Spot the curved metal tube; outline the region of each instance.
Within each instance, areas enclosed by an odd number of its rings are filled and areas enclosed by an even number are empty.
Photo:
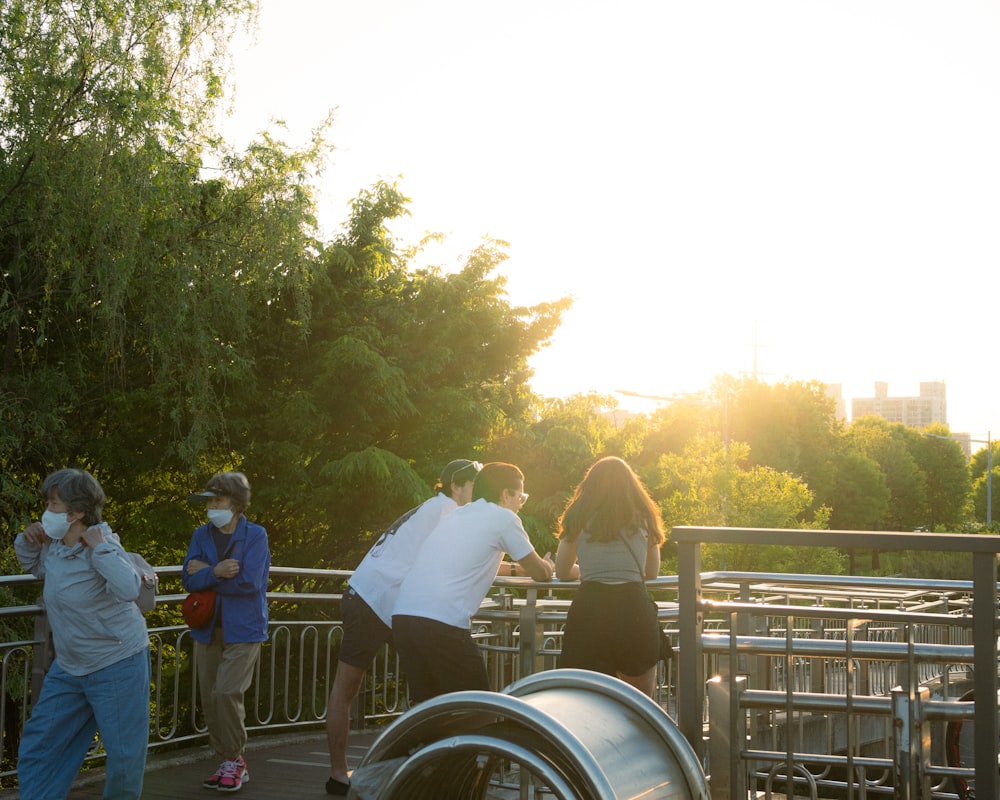
[[[506,688],[503,693],[466,691],[438,696],[410,710],[386,730],[371,747],[359,768],[396,759],[405,759],[380,788],[379,797],[421,800],[425,796],[452,796],[483,797],[496,764],[503,759],[516,763],[560,797],[588,800],[611,798],[693,798],[709,800],[706,778],[693,750],[669,716],[650,698],[617,678],[587,671],[563,669],[528,676]]]

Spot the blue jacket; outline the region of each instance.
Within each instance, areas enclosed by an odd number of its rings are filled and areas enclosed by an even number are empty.
[[[240,562],[240,570],[234,578],[219,579],[214,575],[212,567],[222,560],[223,553],[217,552],[212,530],[215,526],[208,522],[194,531],[182,568],[182,585],[189,592],[215,589],[218,600],[211,625],[191,630],[193,640],[206,644],[210,642],[220,608],[223,614],[222,629],[224,642],[228,644],[262,642],[268,638],[268,611],[266,594],[268,585],[270,558],[266,529],[241,517],[232,536],[230,557]],[[187,563],[193,559],[203,561],[211,565],[190,576],[187,571]]]

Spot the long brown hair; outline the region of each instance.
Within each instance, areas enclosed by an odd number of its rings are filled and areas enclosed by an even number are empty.
[[[660,545],[665,539],[660,511],[648,494],[637,475],[625,461],[617,457],[610,456],[602,458],[593,464],[575,490],[574,495],[559,519],[557,537],[575,541],[584,529],[591,540],[607,542],[616,539],[622,530],[644,529],[650,541]]]

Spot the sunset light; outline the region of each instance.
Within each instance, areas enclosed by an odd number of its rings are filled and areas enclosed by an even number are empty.
[[[486,235],[510,242],[510,259],[503,267],[512,301],[526,305],[570,295],[576,300],[549,348],[534,357],[535,390],[551,396],[623,388],[649,394],[701,391],[722,373],[842,384],[846,399],[872,395],[874,381],[888,381],[894,394],[915,395],[920,381],[946,381],[951,429],[981,433],[998,428],[987,399],[1000,385],[984,358],[982,317],[996,288],[1000,170],[1000,10],[995,4],[775,2],[516,2],[497,5],[451,2],[264,0],[256,42],[235,43],[235,112],[224,128],[240,144],[278,118],[287,122],[289,142],[299,142],[334,107],[333,156],[322,183],[322,222],[329,232],[346,218],[349,199],[380,178],[398,179],[413,214],[394,231],[406,244],[416,244],[426,230],[444,232],[446,244],[430,248],[418,261],[451,269]]]

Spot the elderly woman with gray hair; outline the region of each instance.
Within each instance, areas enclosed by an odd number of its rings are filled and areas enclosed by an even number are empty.
[[[244,696],[251,683],[261,648],[268,635],[268,612],[266,595],[270,564],[270,554],[266,530],[260,525],[247,520],[243,513],[250,503],[250,486],[246,476],[239,472],[228,471],[217,474],[208,481],[204,491],[188,498],[193,501],[204,501],[207,506],[207,523],[194,530],[182,568],[182,584],[187,592],[213,590],[217,595],[211,620],[204,627],[192,629],[201,699],[209,735],[209,745],[221,761],[219,768],[202,783],[205,788],[221,791],[238,791],[250,778],[244,754],[246,740]]]
[[[101,519],[106,497],[100,484],[90,473],[76,469],[60,469],[47,477],[40,488],[47,507],[40,521],[33,522],[15,538],[16,558],[25,570],[44,580],[43,599],[54,641],[55,657],[46,675],[39,697],[34,700],[20,743],[18,770],[20,797],[24,800],[65,797],[98,731],[106,754],[104,799],[124,800],[141,797],[149,731],[149,694],[150,684],[149,641],[145,621],[135,603],[142,582],[116,536]]]

